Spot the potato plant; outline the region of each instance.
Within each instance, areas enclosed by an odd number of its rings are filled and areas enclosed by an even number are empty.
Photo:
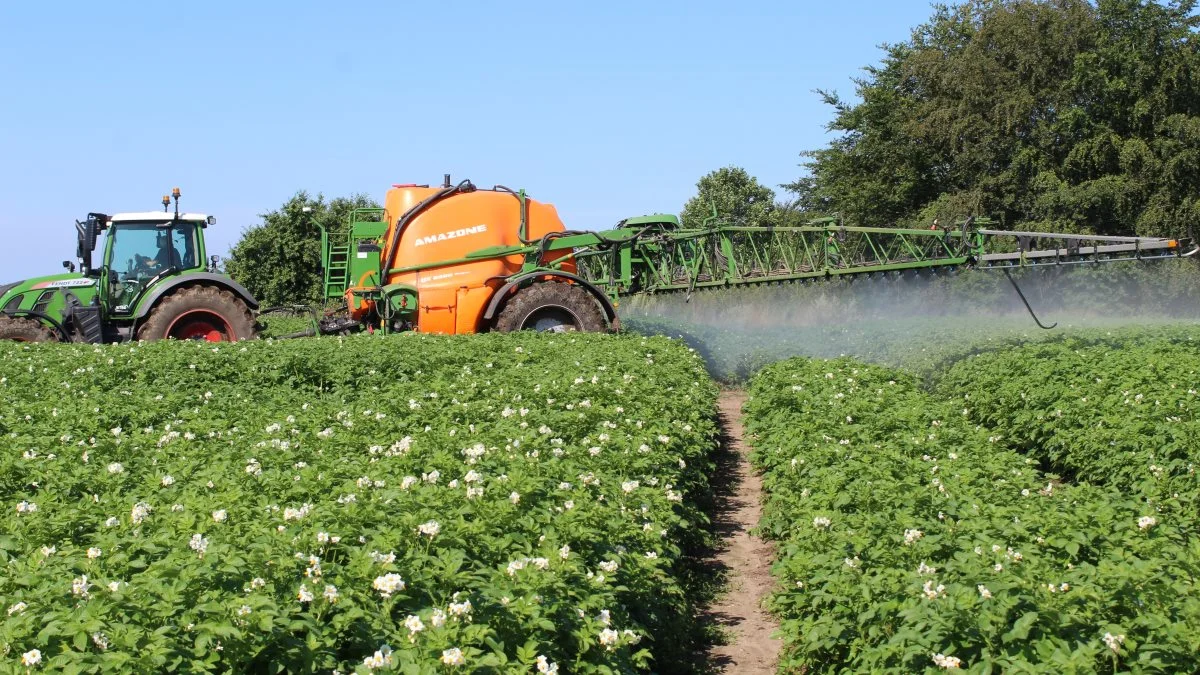
[[[236,344],[165,343],[110,346],[0,345],[0,490],[4,511],[0,519],[0,662],[6,670],[42,669],[66,672],[468,672],[611,673],[682,668],[693,626],[686,553],[701,540],[717,394],[697,355],[662,338],[526,335],[450,338],[404,335]]]

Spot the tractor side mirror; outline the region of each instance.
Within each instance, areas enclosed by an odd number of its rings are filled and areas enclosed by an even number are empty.
[[[77,255],[81,271],[85,274],[90,274],[92,268],[91,255],[95,249],[99,231],[103,223],[107,221],[107,216],[95,213],[89,213],[87,218],[84,222],[76,221],[76,227],[78,236]]]
[[[69,260],[65,260],[61,263],[63,267],[71,272],[75,272],[75,263]]]
[[[77,250],[78,256],[81,259],[89,255],[94,251],[97,237],[95,221],[90,218],[83,222],[76,222],[78,237],[78,246]]]

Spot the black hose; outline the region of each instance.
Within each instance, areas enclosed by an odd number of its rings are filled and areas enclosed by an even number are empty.
[[[520,220],[518,232],[518,239],[523,246],[532,243],[533,239],[527,239],[525,235],[528,233],[528,219],[527,204],[528,198],[523,196],[510,188],[502,185],[495,185],[493,189],[497,191],[502,191],[513,195],[518,201],[520,205]]]
[[[1057,326],[1057,321],[1049,326],[1044,325],[1038,318],[1015,280],[1011,275],[1008,268],[1003,268],[1004,273],[1014,288],[1027,309],[1032,318],[1039,327],[1046,330],[1052,329]]]
[[[509,193],[517,199],[520,205],[520,220],[518,234],[518,239],[522,245],[530,245],[534,240],[525,236],[528,232],[528,213],[527,209],[528,199],[505,185],[494,185],[493,190]],[[611,239],[599,235],[599,233],[567,230],[549,233],[541,238],[541,245],[542,253],[545,253],[546,237],[558,237],[579,234],[594,234],[605,243],[623,243],[637,239],[647,231],[653,228],[652,224],[644,228],[627,239]],[[621,221],[619,225],[625,222]]]
[[[542,236],[539,242],[539,262],[547,253],[550,242],[554,239],[570,236],[581,235],[592,235],[599,239],[602,244],[613,245],[615,250],[615,246],[636,241],[645,234],[654,229],[654,225],[647,225],[632,235],[624,238],[617,238],[607,237],[598,232],[577,231],[567,230],[550,232]]]
[[[414,218],[434,203],[460,191],[464,191],[464,187],[474,188],[467,178],[455,186],[442,189],[418,203],[401,217],[397,222],[391,244],[382,269],[381,274],[385,276],[392,267],[404,229]]]
[[[301,305],[279,305],[258,310],[259,316],[273,313],[286,312],[294,314],[303,314],[315,316],[316,312],[311,306]]]

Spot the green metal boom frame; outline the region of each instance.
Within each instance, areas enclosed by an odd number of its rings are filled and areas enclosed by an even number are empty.
[[[779,227],[718,224],[696,229],[680,228],[673,216],[656,216],[627,221],[620,230],[557,238],[542,246],[545,251],[573,247],[580,274],[614,298],[643,293],[690,291],[698,289],[934,268],[965,266],[985,268],[1027,267],[1192,256],[1198,251],[1191,241],[1148,237],[1120,237],[992,230],[980,227],[991,223],[985,219],[967,219],[950,228],[916,229],[842,226],[833,218],[818,219],[802,226]]]

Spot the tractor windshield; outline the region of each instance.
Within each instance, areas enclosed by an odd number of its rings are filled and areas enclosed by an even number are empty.
[[[157,222],[121,222],[113,225],[108,262],[109,270],[109,282],[116,305],[127,305],[133,301],[151,279],[173,268],[182,270],[196,266],[195,224],[179,222],[167,227]]]
[[[121,281],[135,280],[140,277],[151,278],[170,265],[170,247],[166,244],[169,231],[154,224],[122,224],[114,226],[109,263],[110,273],[118,275]]]
[[[122,281],[152,278],[173,266],[180,269],[195,267],[195,223],[177,223],[171,227],[162,227],[157,223],[119,223],[114,225],[109,262],[110,271]]]

